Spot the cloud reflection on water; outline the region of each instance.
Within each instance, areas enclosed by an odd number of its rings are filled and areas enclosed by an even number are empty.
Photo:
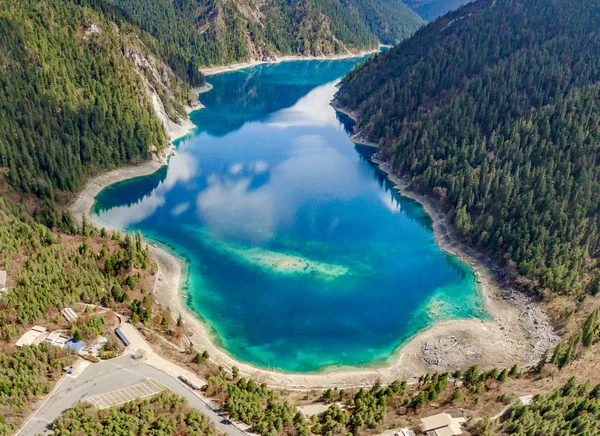
[[[165,179],[151,192],[133,204],[118,206],[106,211],[102,218],[123,228],[139,223],[149,218],[167,203],[167,193],[177,185],[192,181],[201,188],[195,194],[196,211],[200,225],[205,226],[215,234],[225,238],[232,237],[252,243],[266,242],[274,238],[278,230],[293,227],[300,208],[309,207],[334,200],[348,200],[362,194],[364,185],[359,172],[347,170],[357,163],[330,145],[325,137],[319,134],[303,134],[303,127],[344,129],[328,102],[335,91],[335,80],[314,89],[300,99],[291,107],[275,113],[263,122],[249,123],[239,132],[247,137],[247,147],[262,145],[261,138],[252,134],[258,125],[281,128],[298,128],[298,135],[292,138],[289,144],[280,144],[287,149],[287,157],[276,164],[254,155],[244,162],[243,155],[218,157],[225,160],[208,174],[202,175],[195,154],[202,143],[191,143],[183,144],[180,151],[171,159]],[[191,201],[180,201],[170,207],[170,216],[178,216],[189,211]],[[340,218],[333,215],[331,229],[335,229],[340,223]],[[398,207],[382,198],[388,208],[394,212]]]
[[[337,176],[353,162],[328,145],[325,139],[319,135],[304,135],[295,138],[292,143],[291,156],[269,171],[268,182],[252,189],[253,173],[239,178],[240,173],[211,174],[208,178],[208,187],[197,194],[196,202],[198,213],[204,225],[220,236],[241,238],[254,243],[271,240],[280,226],[288,227],[293,225],[299,208],[306,204],[313,204],[334,199],[349,199],[359,194],[354,187],[361,182],[356,174],[344,178]],[[250,161],[246,166],[260,172],[267,171],[265,165]]]
[[[102,215],[102,220],[110,223],[120,228],[125,228],[133,224],[139,223],[153,215],[157,209],[165,205],[167,193],[179,183],[189,182],[199,175],[200,172],[196,158],[188,153],[179,153],[171,158],[166,178],[147,196],[142,197],[139,201],[133,204],[114,207],[105,211]],[[178,215],[184,212],[180,204],[173,209],[173,214]]]
[[[445,288],[444,298],[456,300],[454,317],[471,317],[477,304],[471,274],[457,260],[453,265],[435,245],[427,214],[415,202],[398,197],[383,173],[367,162],[368,151],[353,147],[329,104],[334,92],[331,82],[351,66],[340,61],[334,63],[306,62],[283,64],[213,77],[215,89],[203,97],[206,108],[192,115],[200,128],[178,145],[178,155],[155,176],[122,183],[98,196],[99,218],[113,226],[140,230],[148,236],[165,243],[190,260],[186,302],[208,322],[230,354],[247,362],[294,371],[311,371],[331,363],[358,364],[389,355],[398,342],[429,324],[429,318],[413,317],[437,289]],[[330,274],[344,267],[349,274]],[[323,271],[336,280],[323,280]],[[339,121],[352,125],[341,115]]]
[[[381,191],[379,194],[380,200],[381,198],[382,203],[390,212],[394,214],[400,212],[401,208],[393,193],[394,192]]]
[[[273,127],[283,128],[309,126],[316,127],[332,127],[339,130],[344,129],[337,117],[336,112],[332,110],[329,104],[332,97],[335,93],[336,89],[335,85],[338,81],[333,81],[315,89],[302,98],[293,106],[275,113],[265,121],[267,124]]]

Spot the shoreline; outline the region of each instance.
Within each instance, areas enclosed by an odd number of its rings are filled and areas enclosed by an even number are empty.
[[[394,189],[403,197],[412,199],[420,204],[431,219],[436,242],[439,248],[470,267],[477,280],[484,303],[486,309],[493,318],[491,322],[502,324],[504,315],[509,319],[518,313],[517,321],[527,334],[526,340],[532,348],[524,366],[530,366],[536,364],[541,356],[550,346],[558,344],[559,340],[552,323],[549,318],[532,299],[511,286],[511,279],[489,257],[466,245],[456,240],[447,221],[447,216],[433,202],[430,197],[411,190],[407,181],[399,177],[393,172],[389,163],[379,160],[376,153],[371,160],[387,177],[394,185]]]
[[[196,127],[189,117],[189,113],[205,108],[199,99],[200,94],[210,91],[213,86],[206,82],[203,86],[194,88],[190,91],[199,98],[196,103],[185,106],[186,118],[176,122],[170,119],[166,115],[162,113],[159,107],[155,103],[155,109],[165,128],[169,139],[169,146],[171,146],[173,141],[184,137],[190,134]],[[172,149],[170,154],[173,154]]]
[[[77,224],[81,225],[81,217],[84,216],[88,222],[98,226],[99,224],[93,221],[90,211],[99,192],[108,186],[122,181],[153,174],[168,163],[169,157],[175,154],[172,142],[190,134],[196,127],[189,118],[189,114],[204,107],[199,101],[195,104],[185,106],[187,118],[178,123],[161,115],[160,109],[155,103],[154,108],[166,131],[168,139],[168,146],[162,152],[155,154],[148,160],[136,165],[129,165],[102,173],[87,181],[85,185],[79,192],[68,208]],[[198,96],[213,89],[211,84],[207,83],[201,87],[192,88],[191,92]]]
[[[379,149],[379,144],[362,137],[360,132],[356,132],[349,136],[349,140],[355,144],[374,148]],[[356,123],[358,123],[358,113],[342,107],[336,105],[335,100],[332,100],[330,103],[334,110],[343,114],[347,116],[351,119]]]
[[[443,217],[425,197],[406,190],[406,183],[396,177],[385,163],[372,159],[385,173],[402,195],[418,201],[431,217],[437,245],[443,250],[470,266],[477,278],[486,309],[493,320],[461,319],[436,322],[399,345],[386,362],[378,362],[376,367],[330,367],[315,373],[293,373],[261,368],[237,360],[215,345],[209,328],[188,308],[185,300],[187,296],[182,289],[187,277],[187,261],[162,244],[158,247],[149,246],[153,258],[159,267],[153,290],[155,302],[170,308],[174,320],[181,314],[188,336],[198,350],[208,350],[212,361],[229,369],[237,365],[241,375],[252,378],[271,387],[293,390],[369,387],[379,379],[385,384],[397,379],[413,380],[423,373],[450,370],[476,363],[482,368],[511,366],[515,363],[534,364],[552,341],[557,341],[548,318],[523,295],[499,282],[497,271],[452,239]],[[93,219],[90,212],[96,195],[104,188],[120,181],[151,174],[167,164],[163,157],[156,157],[138,166],[121,168],[100,175],[89,181],[69,208],[78,224],[83,214],[90,224],[99,225]]]
[[[227,72],[231,72],[259,65],[268,64],[277,64],[283,62],[298,61],[321,60],[339,60],[365,56],[369,54],[379,53],[381,46],[379,48],[371,50],[365,50],[354,53],[350,52],[343,54],[327,56],[311,56],[287,55],[265,60],[251,60],[244,62],[234,64],[205,68],[201,68],[201,73],[206,77]]]

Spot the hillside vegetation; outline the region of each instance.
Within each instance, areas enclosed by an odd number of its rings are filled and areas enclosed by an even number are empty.
[[[117,234],[110,236],[103,231],[99,232],[91,226],[75,227],[69,214],[64,214],[55,224],[62,232],[54,232],[30,218],[21,209],[15,216],[6,200],[0,197],[0,269],[7,271],[11,280],[8,294],[0,297],[0,341],[12,342],[24,332],[25,328],[35,324],[46,323],[61,319],[60,310],[69,305],[77,302],[90,303],[124,309],[129,306],[131,291],[139,292],[145,278],[152,273],[148,249],[144,247],[140,236],[134,238]]]
[[[78,435],[90,436],[116,434],[135,436],[154,435],[169,436],[173,435],[212,436],[217,434],[214,425],[208,421],[207,417],[189,406],[183,398],[165,391],[158,395],[144,400],[136,400],[111,409],[98,410],[85,403],[74,408],[68,410],[58,418],[52,425],[53,434],[57,436]]]
[[[451,13],[419,31],[415,36],[350,73],[337,96],[338,103],[361,113],[358,128],[363,135],[380,142],[380,158],[390,162],[394,171],[409,178],[413,188],[431,194],[449,214],[456,230],[465,241],[493,255],[500,264],[528,279],[524,285],[569,292],[586,290],[594,294],[600,289],[597,268],[599,240],[600,184],[600,99],[600,4],[593,0],[574,2],[566,0],[480,0]]]
[[[154,113],[148,95],[150,87],[159,95],[169,116],[176,119],[185,115],[183,105],[189,96],[186,87],[156,58],[151,49],[152,40],[148,35],[119,18],[117,13],[103,12],[86,0],[0,0],[0,146],[0,167],[7,167],[6,177],[12,186],[44,198],[52,199],[54,189],[75,190],[82,178],[97,172],[149,157],[151,150],[166,147],[167,140],[163,126]],[[165,88],[160,80],[169,82]]]
[[[359,15],[383,44],[389,44],[393,45],[411,36],[419,27],[425,23],[423,19],[415,12],[408,7],[400,0],[342,0],[342,4],[350,11]]]
[[[31,412],[30,403],[49,393],[52,389],[55,382],[62,376],[65,366],[71,365],[76,358],[66,351],[47,344],[43,344],[37,347],[25,347],[20,350],[10,351],[0,348],[0,436],[9,436],[18,428],[18,424]]]
[[[469,2],[471,0],[404,0],[404,3],[410,7],[414,11],[427,21],[432,21],[450,11],[457,9],[461,6]]]
[[[134,22],[154,36],[163,50],[171,55],[179,53],[183,58],[192,60],[198,66],[220,65],[255,59],[267,59],[280,55],[297,55],[316,56],[348,53],[354,51],[376,48],[380,40],[386,43],[396,42],[412,34],[422,24],[422,19],[399,0],[362,1],[350,0],[272,0],[265,2],[250,0],[227,1],[223,0],[110,0],[116,5]]]
[[[600,384],[591,388],[589,381],[579,386],[573,376],[564,386],[553,391],[549,394],[536,396],[533,403],[527,406],[521,405],[512,406],[501,418],[502,423],[498,430],[503,434],[532,435],[546,435],[567,436],[572,435],[595,436],[600,434],[598,426],[598,414],[600,410]]]
[[[8,294],[0,296],[0,435],[11,434],[19,423],[31,410],[31,403],[48,393],[65,368],[75,359],[64,350],[45,345],[12,351],[15,340],[35,323],[53,329],[61,327],[63,318],[59,311],[72,304],[80,302],[111,307],[123,313],[130,313],[133,307],[144,308],[148,318],[151,314],[151,301],[146,298],[153,279],[150,255],[139,236],[115,234],[111,236],[86,224],[80,227],[74,226],[71,216],[67,213],[56,219],[55,226],[62,230],[52,231],[37,222],[21,207],[12,205],[0,195],[0,270],[8,271]],[[77,331],[86,339],[104,332],[106,321],[103,317],[92,316],[88,318],[82,317],[72,328],[72,335]]]

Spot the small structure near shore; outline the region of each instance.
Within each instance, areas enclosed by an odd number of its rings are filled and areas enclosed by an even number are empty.
[[[34,326],[19,338],[15,344],[16,348],[21,348],[25,346],[35,345],[39,345],[43,340],[46,335],[47,329],[41,326]]]
[[[467,421],[463,417],[457,418],[453,418],[449,413],[441,413],[439,414],[421,419],[421,423],[422,431],[428,436],[454,436],[462,434],[461,424]]]
[[[78,319],[78,317],[74,310],[68,307],[61,310],[61,313],[65,318],[68,322],[73,323]]]
[[[532,404],[534,396],[532,395],[527,395],[519,397],[519,402],[520,400],[521,404],[527,406]]]
[[[8,293],[8,289],[6,288],[7,272],[3,270],[0,270],[0,294],[4,294]]]
[[[43,342],[59,348],[63,348],[71,338],[71,337],[64,332],[60,331],[54,331],[44,338]]]
[[[116,335],[123,343],[126,347],[130,345],[130,341],[128,339],[124,334],[118,326],[114,331]]]

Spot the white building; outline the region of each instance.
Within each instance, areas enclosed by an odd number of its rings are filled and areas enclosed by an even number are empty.
[[[46,335],[47,329],[41,326],[34,326],[24,334],[14,345],[18,348],[22,348],[23,346],[34,345],[39,345],[43,339]]]
[[[0,294],[4,294],[8,293],[8,289],[6,288],[7,272],[3,270],[0,270]]]
[[[53,331],[48,336],[44,338],[43,342],[54,346],[59,348],[63,348],[67,343],[71,339],[69,335],[60,331]]]
[[[71,323],[75,322],[78,318],[77,314],[75,313],[73,309],[67,307],[61,310],[62,315]]]
[[[456,436],[462,434],[461,424],[466,422],[465,418],[453,418],[449,413],[442,413],[421,419],[421,423],[422,431],[428,436]]]

